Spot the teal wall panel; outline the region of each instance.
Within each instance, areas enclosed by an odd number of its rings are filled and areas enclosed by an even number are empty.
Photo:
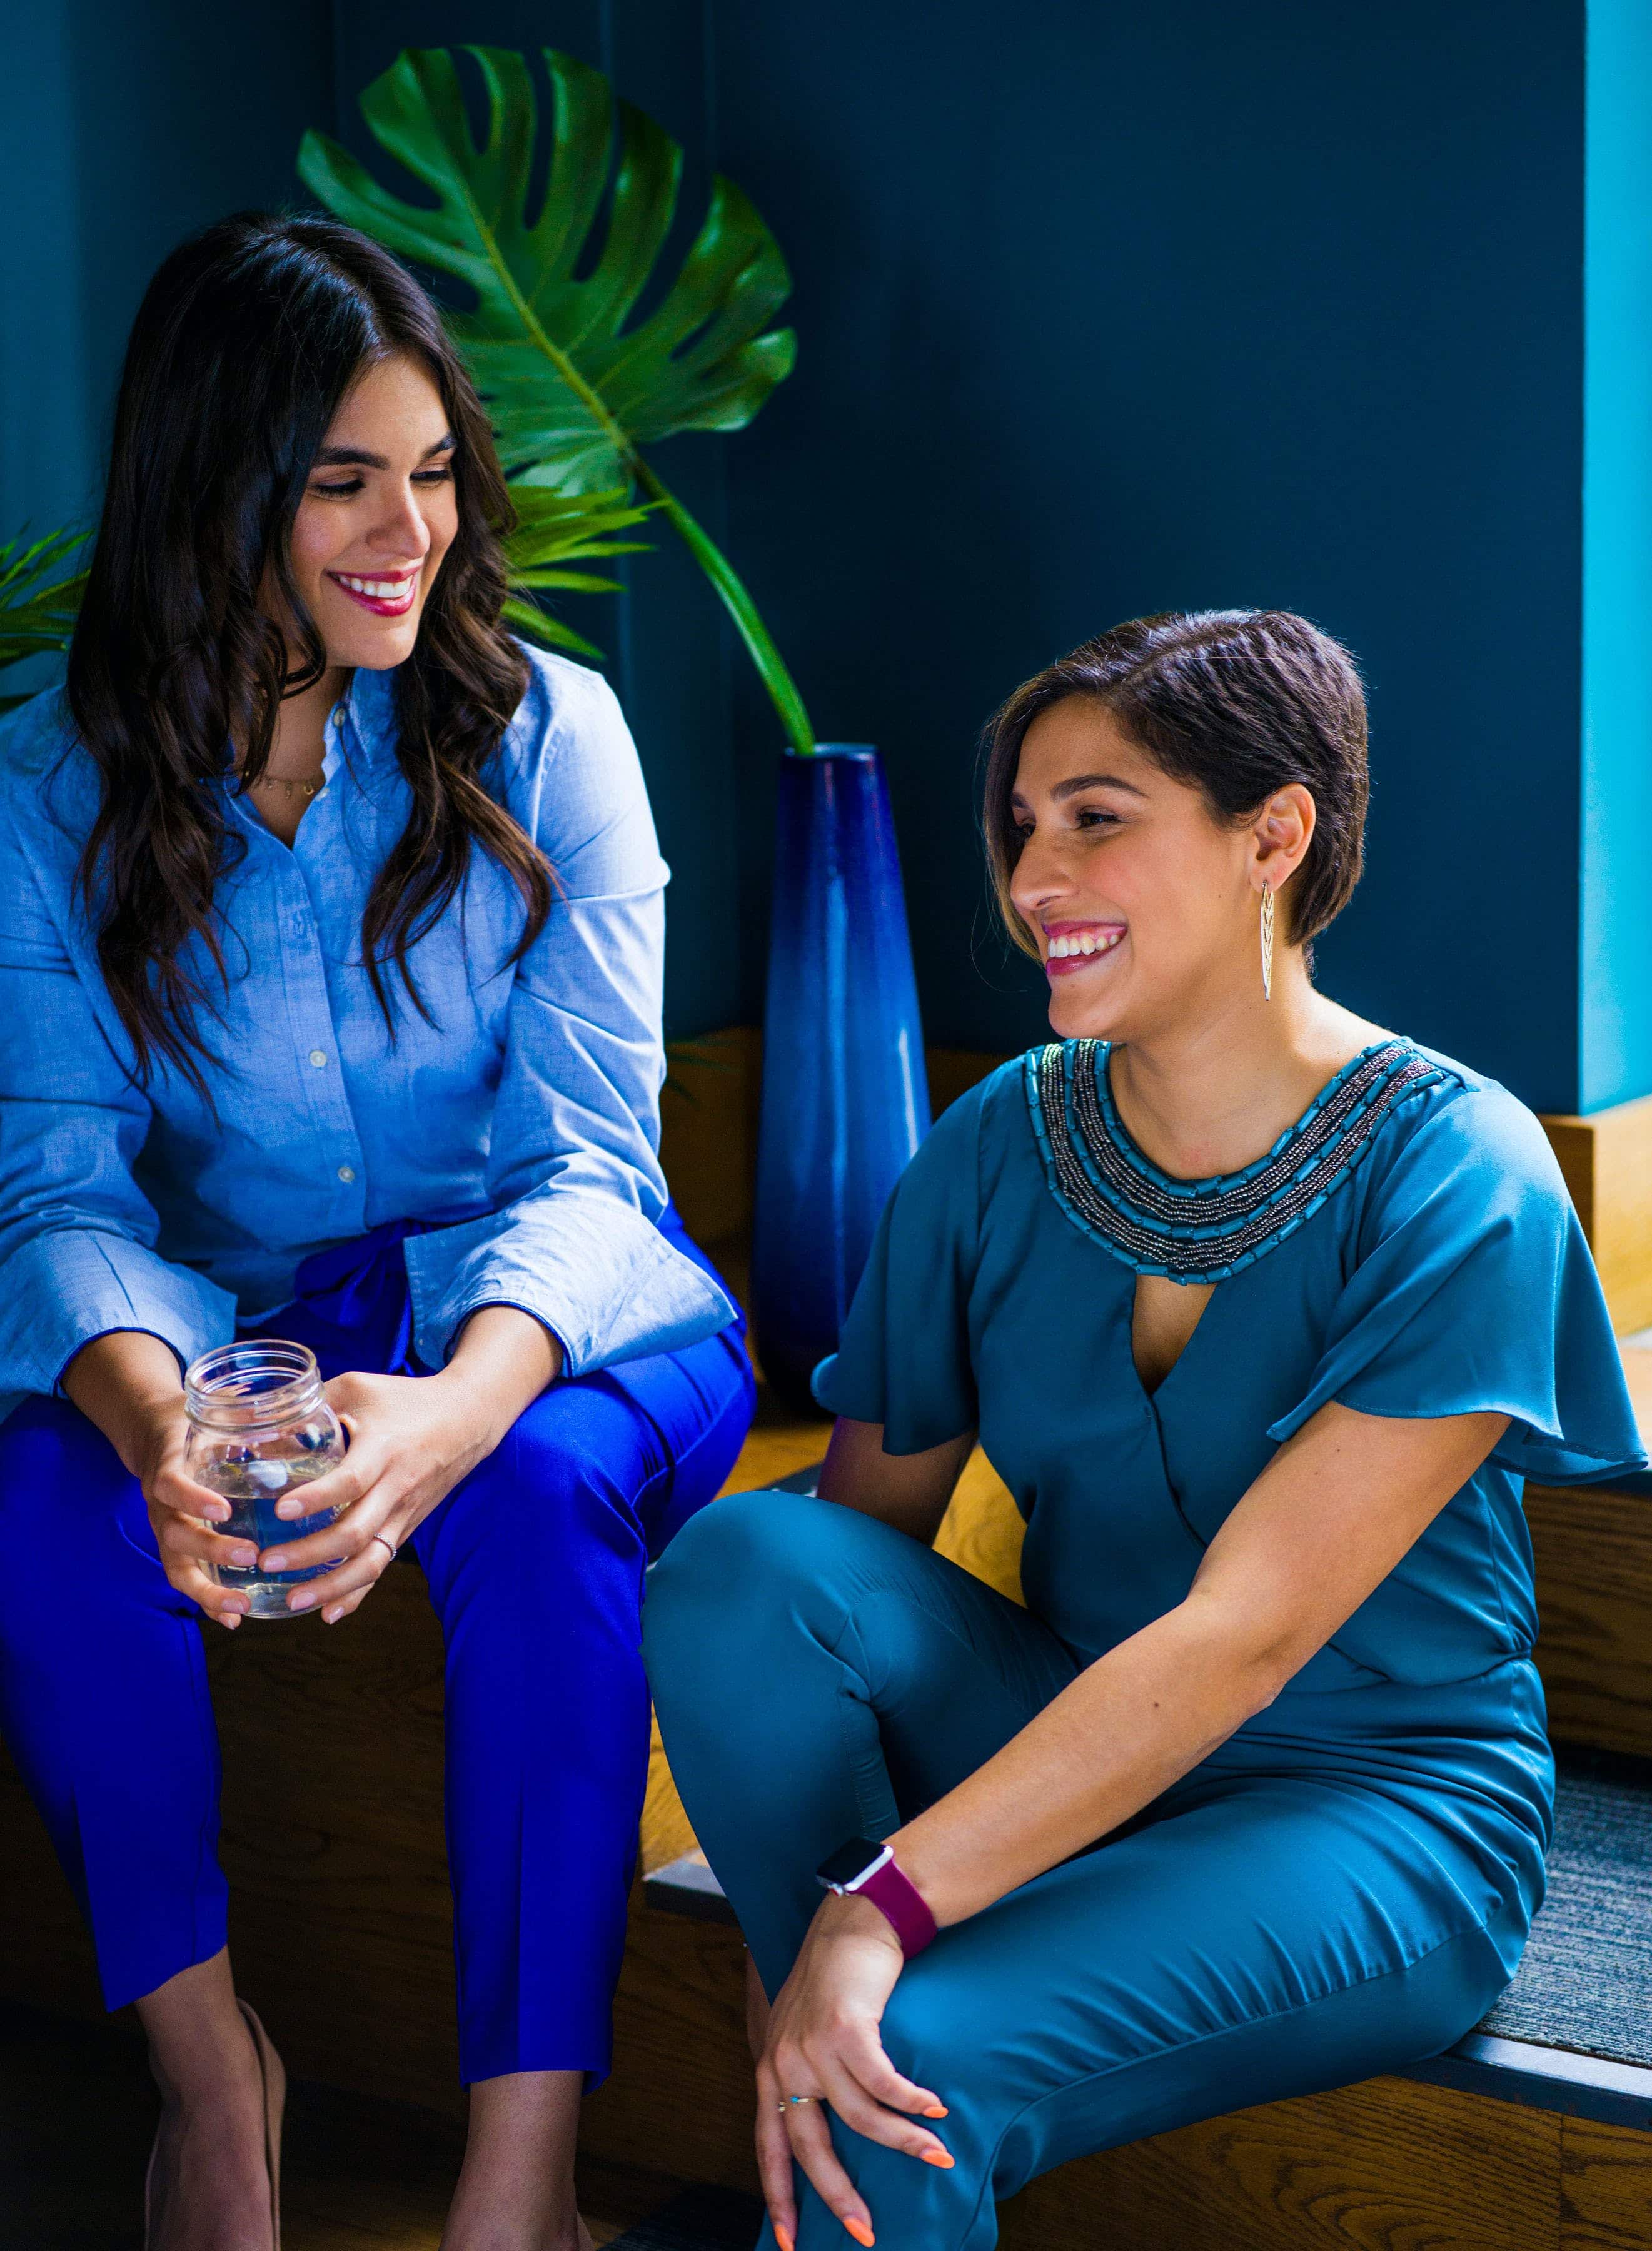
[[[941,17],[920,0],[842,0],[829,10],[716,0],[718,159],[758,198],[796,268],[800,366],[731,459],[731,543],[766,600],[823,732],[879,740],[888,753],[930,1035],[1004,1049],[1040,1035],[1042,982],[1001,953],[982,907],[970,786],[976,728],[1000,696],[1051,655],[1121,617],[1161,607],[1262,602],[1301,608],[1349,641],[1370,676],[1376,781],[1367,881],[1321,950],[1322,982],[1349,1004],[1496,1073],[1542,1107],[1576,1101],[1583,38],[1581,9],[1556,0],[1399,0],[1367,10],[1284,0],[1242,10],[1200,0],[1146,9],[1064,0],[1013,12],[960,0]],[[760,865],[772,723],[738,673],[750,862]]]
[[[0,17],[0,271],[10,314],[0,339],[0,520],[51,522],[91,505],[124,328],[155,260],[186,229],[238,204],[302,201],[291,154],[309,122],[362,144],[354,95],[406,43],[560,44],[604,66],[685,143],[691,220],[714,163],[740,180],[774,225],[795,272],[799,369],[746,433],[676,441],[660,464],[732,554],[774,627],[823,733],[878,740],[889,758],[930,1036],[1005,1048],[1039,1035],[1042,987],[992,932],[975,835],[974,752],[980,722],[1015,681],[1083,634],[1143,608],[1252,601],[1299,606],[1349,640],[1371,684],[1376,784],[1369,877],[1321,953],[1322,982],[1350,1004],[1495,1071],[1539,1107],[1586,1107],[1652,1089],[1652,399],[1649,17],[1643,0],[1593,0],[1586,72],[1583,0],[1398,0],[1381,11],[1172,0],[1156,10],[1060,0],[1007,17],[984,0],[838,0],[832,9],[750,0],[253,0],[228,12],[194,0],[38,2]],[[669,1017],[679,1034],[760,1014],[776,724],[698,574],[669,544],[628,566],[629,597],[582,613],[632,715],[671,862]]]
[[[291,155],[304,123],[332,120],[330,0],[235,0],[232,7],[191,0],[17,0],[0,10],[0,283],[6,315],[0,325],[0,524],[85,520],[96,511],[111,405],[129,323],[150,274],[168,249],[191,230],[235,208],[299,201]]]
[[[1586,1111],[1652,1091],[1652,10],[1644,0],[1591,0],[1588,10],[1586,275],[1581,941],[1579,1002],[1581,1059],[1579,1106]],[[1533,901],[1539,926],[1547,921],[1541,879]]]
[[[677,443],[667,465],[705,508],[775,627],[823,734],[878,740],[890,763],[930,1036],[985,1048],[1022,1045],[1043,1030],[1042,981],[1000,944],[987,912],[975,828],[974,750],[981,721],[1016,680],[1086,633],[1149,607],[1255,601],[1301,607],[1350,641],[1371,681],[1377,782],[1367,883],[1321,952],[1322,981],[1352,1005],[1488,1067],[1545,1107],[1578,1101],[1583,25],[1579,0],[1336,10],[1295,0],[1239,12],[1207,0],[1146,10],[1058,0],[1006,21],[986,0],[955,0],[941,24],[927,0],[843,0],[830,10],[753,0],[415,0],[399,7],[337,0],[338,111],[404,42],[558,43],[612,67],[621,87],[755,197],[794,266],[800,368],[746,433]],[[631,568],[632,598],[607,637],[674,861],[669,993],[677,1030],[760,1014],[776,721],[681,556],[666,551]],[[1533,945],[1524,888],[1537,806],[1544,853],[1544,939]]]

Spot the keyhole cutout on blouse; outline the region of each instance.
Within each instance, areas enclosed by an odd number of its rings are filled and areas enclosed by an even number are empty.
[[[1132,1354],[1143,1389],[1150,1396],[1157,1392],[1191,1340],[1215,1290],[1216,1284],[1181,1284],[1163,1276],[1137,1275],[1132,1319]]]

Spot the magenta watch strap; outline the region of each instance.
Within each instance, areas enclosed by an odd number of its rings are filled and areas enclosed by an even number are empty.
[[[899,1867],[887,1846],[883,1856],[862,1878],[844,1889],[871,1901],[888,1920],[899,1938],[905,1958],[910,1959],[923,1950],[935,1939],[938,1931],[934,1918],[921,1894]]]

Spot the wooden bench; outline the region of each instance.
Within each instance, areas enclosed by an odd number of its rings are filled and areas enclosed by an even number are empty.
[[[448,1889],[441,1825],[441,1651],[414,1567],[399,1563],[347,1631],[328,1636],[304,1625],[215,1639],[210,1656],[226,1763],[224,1854],[233,1887],[233,1941],[243,1984],[302,2075],[449,2111],[458,2109]],[[1336,2093],[1243,2112],[1060,2168],[1004,2208],[1005,2242],[1049,2251],[1218,2244],[1225,2251],[1645,2251],[1652,2237],[1652,2075],[1553,2050],[1518,2054],[1469,2044],[1453,2059]],[[738,1933],[658,1877],[692,1845],[662,1760],[656,1763],[617,2017],[617,2068],[587,2107],[582,2144],[593,2157],[734,2187],[753,2186]],[[1558,1738],[1652,1760],[1652,1500],[1643,1494],[1533,1490],[1528,1496],[1545,1624],[1541,1652]],[[98,2013],[89,1948],[38,1823],[10,1767],[0,1767],[0,1993],[57,2012]],[[979,1456],[967,1472],[941,1539],[946,1551],[999,1585],[1011,1585],[1019,1521]],[[820,1451],[822,1428],[774,1420],[755,1430],[735,1483],[777,1484]]]

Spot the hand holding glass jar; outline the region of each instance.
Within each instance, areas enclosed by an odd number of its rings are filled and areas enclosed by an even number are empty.
[[[183,1464],[189,1477],[230,1503],[231,1517],[215,1528],[226,1537],[246,1539],[261,1551],[321,1530],[334,1522],[337,1512],[328,1507],[296,1518],[277,1515],[277,1506],[341,1463],[347,1449],[344,1433],[323,1393],[316,1356],[305,1347],[283,1340],[256,1339],[215,1348],[194,1361],[185,1375],[185,1403],[190,1428]],[[207,1567],[219,1585],[245,1592],[253,1617],[297,1616],[287,1599],[293,1586],[323,1575],[325,1564],[275,1576],[257,1563],[246,1570],[214,1564]]]

